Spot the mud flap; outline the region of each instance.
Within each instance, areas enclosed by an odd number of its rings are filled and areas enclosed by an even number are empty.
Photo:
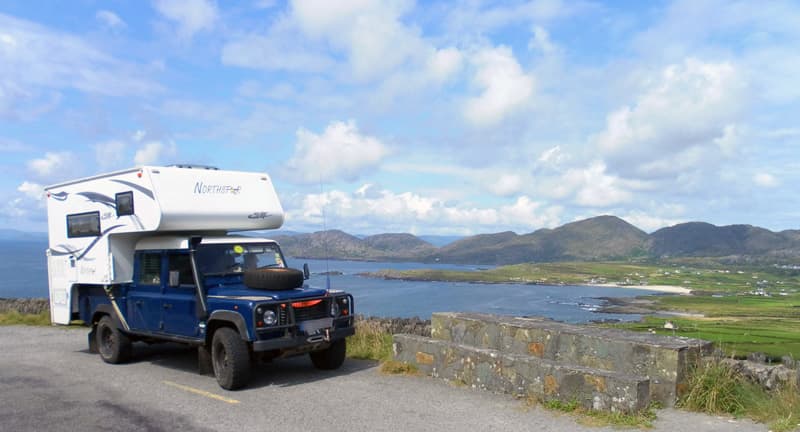
[[[96,326],[92,326],[92,328],[88,335],[88,340],[89,352],[93,354],[98,354],[98,350],[96,336]]]
[[[203,346],[198,346],[197,350],[198,354],[198,373],[202,375],[214,375],[211,353],[209,347]]]

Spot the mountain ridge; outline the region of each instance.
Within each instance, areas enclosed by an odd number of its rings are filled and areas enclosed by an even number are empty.
[[[469,236],[440,247],[435,246],[409,234],[380,234],[359,239],[351,236],[345,244],[330,243],[332,230],[288,237],[277,236],[287,255],[305,258],[328,258],[360,260],[440,262],[444,263],[502,265],[529,262],[588,261],[605,261],[648,258],[652,259],[698,257],[742,259],[749,257],[784,259],[800,258],[800,230],[787,230],[776,232],[763,228],[745,224],[718,226],[704,222],[687,222],[660,229],[650,234],[616,216],[603,215],[568,223],[552,229],[544,228],[525,234],[519,234],[509,231]],[[325,254],[319,254],[319,244],[326,241]]]

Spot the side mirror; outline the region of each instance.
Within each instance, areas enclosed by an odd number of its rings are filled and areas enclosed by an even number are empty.
[[[304,279],[307,280],[310,278],[310,272],[308,263],[304,263],[303,268]]]
[[[180,284],[180,272],[176,270],[171,270],[173,271],[169,271],[169,287],[178,287]]]

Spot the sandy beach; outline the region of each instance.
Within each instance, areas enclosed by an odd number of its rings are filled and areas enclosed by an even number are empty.
[[[606,283],[604,284],[592,284],[592,286],[606,287],[635,289],[668,293],[672,294],[687,295],[691,294],[691,290],[686,288],[674,286],[664,285],[623,285],[611,283]]]

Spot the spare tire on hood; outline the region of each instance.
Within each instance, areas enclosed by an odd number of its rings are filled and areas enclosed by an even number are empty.
[[[243,281],[246,286],[253,289],[276,290],[287,290],[297,288],[302,286],[304,281],[304,275],[302,271],[290,268],[262,268],[260,269],[246,270],[243,275]]]

